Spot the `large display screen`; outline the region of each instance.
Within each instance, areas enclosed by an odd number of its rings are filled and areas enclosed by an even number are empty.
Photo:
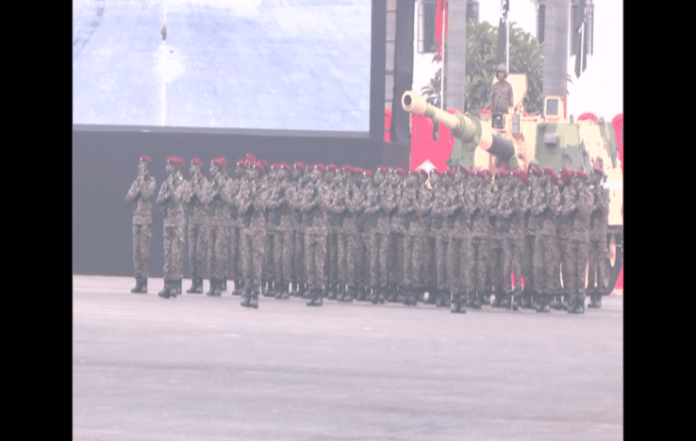
[[[73,124],[217,128],[369,132],[370,101],[371,0],[73,0]]]

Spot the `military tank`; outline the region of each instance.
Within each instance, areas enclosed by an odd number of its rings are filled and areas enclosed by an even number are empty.
[[[502,128],[493,127],[491,114],[475,117],[455,109],[442,110],[427,103],[425,98],[413,91],[406,91],[402,96],[401,103],[404,110],[414,115],[423,115],[448,128],[453,139],[451,153],[447,162],[448,168],[462,165],[475,169],[488,169],[495,175],[500,168],[527,170],[531,161],[536,159],[541,167],[549,167],[556,170],[566,167],[571,170],[582,170],[589,173],[595,160],[601,158],[606,176],[605,188],[609,188],[610,196],[609,225],[607,236],[610,257],[607,262],[609,279],[605,281],[608,290],[604,294],[612,293],[623,264],[623,177],[613,125],[601,119],[594,121],[590,119],[579,121],[565,118],[562,96],[549,96],[545,98],[543,115],[529,115],[524,111],[523,102],[527,86],[525,74],[509,74],[507,80],[512,84],[515,101],[512,112],[503,116]]]

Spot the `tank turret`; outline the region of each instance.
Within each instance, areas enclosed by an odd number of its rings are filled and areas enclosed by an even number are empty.
[[[447,127],[455,138],[455,144],[448,162],[449,166],[463,165],[473,168],[475,164],[474,158],[476,147],[481,149],[496,157],[496,167],[522,168],[517,158],[514,143],[510,140],[492,131],[490,124],[483,124],[476,118],[472,118],[468,113],[464,114],[457,111],[450,113],[428,104],[422,96],[412,91],[407,91],[403,94],[401,102],[404,110],[415,115],[425,115],[434,121]]]

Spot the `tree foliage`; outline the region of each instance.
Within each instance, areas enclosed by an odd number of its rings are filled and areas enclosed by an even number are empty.
[[[496,59],[498,42],[498,28],[485,21],[480,23],[472,19],[467,22],[466,87],[466,101],[467,111],[476,116],[484,108],[489,108],[491,101],[491,88],[497,65],[501,63]],[[510,46],[510,73],[523,73],[527,75],[528,90],[524,100],[525,110],[531,114],[540,114],[543,109],[543,45],[534,37],[511,22],[509,42]]]
[[[431,78],[429,84],[421,88],[421,93],[426,100],[426,102],[436,107],[441,108],[441,86],[442,82],[441,80],[442,68],[439,68],[434,77],[435,78]]]

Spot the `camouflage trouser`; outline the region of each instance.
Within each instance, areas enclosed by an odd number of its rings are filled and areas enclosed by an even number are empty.
[[[535,235],[525,235],[524,244],[524,249],[522,255],[521,271],[525,281],[525,286],[524,288],[525,292],[530,291],[535,291],[536,289],[534,274],[534,249]]]
[[[359,232],[350,230],[346,235],[346,269],[347,285],[357,286],[359,282],[359,268],[364,265],[363,259],[364,255],[362,251],[362,244]]]
[[[472,267],[471,263],[471,239],[459,236],[450,236],[447,247],[446,262],[447,281],[446,286],[452,294],[468,294],[471,290],[470,284],[471,276],[470,276]]]
[[[349,283],[348,258],[348,235],[343,230],[339,230],[337,234],[335,247],[336,249],[337,275],[337,283],[344,285]]]
[[[428,267],[431,260],[429,253],[430,249],[430,238],[427,232],[420,232],[415,238],[413,248],[411,265],[414,277],[412,278],[413,287],[423,287],[430,284],[432,278],[428,272]]]
[[[365,287],[369,286],[370,268],[370,261],[371,257],[370,252],[370,243],[371,229],[365,228],[359,235],[358,260],[357,269],[358,267],[358,278],[357,282],[359,287]]]
[[[403,240],[404,243],[403,248],[404,253],[403,262],[403,274],[404,278],[403,283],[406,287],[410,288],[415,287],[418,282],[418,275],[416,271],[416,267],[413,266],[414,257],[416,254],[414,251],[417,238],[410,230],[407,230],[404,235]]]
[[[293,261],[294,254],[295,242],[294,231],[290,228],[281,231],[282,237],[282,243],[280,244],[281,252],[281,260],[280,264],[282,268],[282,277],[281,281],[284,283],[288,283],[294,281],[294,259]]]
[[[202,224],[189,224],[188,229],[189,258],[189,262],[191,269],[191,278],[203,278],[203,276],[205,265],[205,260],[207,252],[207,227]]]
[[[454,275],[448,270],[447,259],[449,252],[450,242],[449,231],[444,227],[435,231],[434,244],[436,279],[436,286],[438,290],[442,290],[448,288],[449,284],[449,278],[454,279]]]
[[[208,229],[207,254],[208,274],[209,278],[224,279],[226,272],[228,245],[228,228],[216,225],[209,225]]]
[[[146,278],[148,277],[149,259],[151,236],[151,225],[147,224],[141,225],[137,224],[133,224],[133,253],[135,274]]]
[[[570,274],[572,265],[569,259],[570,257],[570,241],[565,237],[559,237],[557,241],[560,259],[556,264],[560,263],[560,271],[562,282],[562,286],[560,280],[557,285],[554,278],[555,287],[554,292],[556,294],[562,294],[571,295],[570,285],[565,282],[571,277]]]
[[[264,235],[264,258],[262,266],[262,280],[269,281],[274,280],[275,273],[275,269],[273,263],[273,252],[272,248],[275,240],[276,230],[271,228],[267,222]]]
[[[538,234],[535,239],[534,246],[534,276],[536,292],[546,294],[557,294],[557,290],[560,283],[559,261],[557,239],[556,235]]]
[[[242,263],[245,282],[245,287],[253,289],[260,290],[264,258],[264,248],[266,239],[264,230],[252,230],[246,229],[243,238],[243,256]]]
[[[584,298],[586,291],[586,274],[589,251],[589,241],[574,241],[569,241],[568,252],[568,279],[563,279],[565,286],[567,281],[567,288],[566,292],[572,297]]]
[[[475,287],[478,292],[484,292],[486,284],[486,271],[488,266],[490,253],[489,240],[484,237],[474,237],[472,241],[472,257],[473,269],[472,273],[474,276],[475,282]]]
[[[510,252],[508,243],[503,237],[502,233],[498,232],[493,234],[491,242],[490,269],[490,275],[494,294],[508,293],[510,284],[510,277],[508,272],[510,268],[509,261]]]
[[[327,232],[319,230],[319,231],[310,229],[305,231],[305,266],[307,274],[307,281],[311,286],[318,287],[322,287],[328,283],[328,278],[325,269],[328,238]]]
[[[304,253],[305,245],[305,234],[304,229],[299,228],[295,230],[294,257],[294,279],[296,283],[303,283],[307,282],[307,272],[305,266],[305,251]]]
[[[404,275],[403,271],[404,267],[404,235],[399,232],[391,232],[389,236],[388,274],[388,283],[395,286],[404,284]]]
[[[241,233],[240,228],[236,226],[229,227],[230,256],[231,268],[229,272],[230,278],[235,281],[239,280],[241,277],[241,253],[240,249]]]
[[[328,243],[328,247],[326,261],[327,259],[329,282],[332,283],[336,283],[338,280],[338,227],[334,226],[329,226]]]
[[[525,243],[525,238],[523,234],[516,234],[508,240],[510,251],[510,273],[507,275],[514,274],[514,278],[515,280],[513,288],[513,293],[517,295],[522,291],[522,280],[523,275],[522,266],[522,262]],[[508,278],[508,283],[512,283],[511,282]]]
[[[605,238],[600,240],[591,240],[590,244],[589,259],[589,275],[588,290],[603,293],[606,291],[607,270],[606,261],[609,256]]]
[[[370,271],[370,286],[373,288],[386,287],[387,283],[387,270],[388,240],[389,239],[388,235],[377,231],[372,231],[370,235],[369,251],[370,261],[369,265]]]
[[[285,281],[283,278],[283,268],[282,264],[284,235],[284,230],[274,229],[271,233],[272,242],[271,247],[271,258],[269,259],[272,270],[267,278],[268,280],[276,283],[280,283]]]
[[[185,232],[183,225],[178,226],[164,226],[164,280],[183,279],[183,266],[184,236]]]

